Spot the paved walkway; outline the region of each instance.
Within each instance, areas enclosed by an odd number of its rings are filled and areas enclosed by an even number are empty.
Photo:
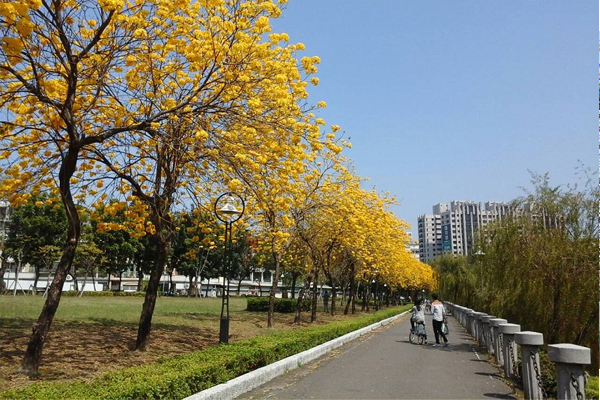
[[[344,346],[315,361],[287,373],[237,398],[240,399],[451,399],[483,399],[488,398],[515,399],[510,388],[500,380],[498,370],[488,363],[486,355],[481,353],[472,339],[453,318],[449,317],[450,347],[432,347],[434,341],[430,315],[427,316],[428,345],[411,344],[408,340],[409,325],[408,314],[398,320]]]

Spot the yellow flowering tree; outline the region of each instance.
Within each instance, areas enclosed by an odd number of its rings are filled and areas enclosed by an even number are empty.
[[[63,284],[70,268],[81,233],[81,225],[74,198],[78,193],[83,194],[86,188],[78,185],[75,175],[81,156],[86,150],[120,133],[142,128],[161,116],[148,114],[145,118],[123,118],[128,109],[121,94],[123,87],[123,72],[120,66],[129,48],[137,44],[127,17],[144,12],[142,3],[125,7],[117,2],[57,1],[27,0],[0,3],[0,25],[3,33],[0,39],[0,106],[6,119],[0,122],[0,157],[2,172],[0,189],[15,207],[24,204],[34,193],[52,190],[55,202],[59,198],[64,204],[68,219],[67,241],[41,314],[34,327],[20,370],[27,374],[37,374],[43,345],[59,303]]]
[[[384,287],[390,291],[408,287],[409,280],[422,287],[429,287],[433,279],[431,268],[414,259],[408,250],[407,223],[399,219],[389,211],[389,206],[396,201],[385,193],[380,195],[374,191],[365,191],[360,187],[363,182],[357,175],[346,172],[344,177],[330,186],[329,200],[323,208],[310,219],[312,236],[303,235],[311,253],[317,255],[314,262],[319,264],[329,284],[336,287],[349,277],[350,299],[345,310],[347,314],[351,303],[354,312],[354,300],[358,290],[357,280],[362,283],[364,298],[373,295],[369,291],[370,284],[374,279],[378,287]],[[368,302],[363,302],[363,307],[367,307]],[[381,294],[382,290],[376,290],[377,294]],[[381,301],[381,295],[376,301]]]
[[[171,110],[161,121],[155,121],[131,135],[121,135],[107,141],[88,153],[90,163],[103,166],[108,172],[101,181],[107,186],[112,182],[124,196],[131,194],[131,199],[145,206],[147,219],[140,218],[138,230],[158,236],[158,253],[148,286],[140,320],[136,348],[142,350],[146,348],[160,278],[173,238],[174,227],[169,210],[188,195],[201,203],[213,198],[219,188],[241,192],[243,180],[253,190],[288,194],[294,171],[301,169],[305,155],[303,146],[316,145],[319,122],[301,106],[308,95],[306,91],[306,77],[314,72],[318,58],[304,58],[299,62],[295,56],[304,46],[289,44],[286,34],[270,34],[269,17],[278,17],[280,10],[272,1],[260,1],[209,1],[200,8],[197,3],[160,1],[154,11],[159,20],[138,23],[136,33],[141,43],[136,52],[130,51],[125,61],[131,66],[127,73],[128,87],[135,95],[129,102],[139,110],[151,114]],[[275,197],[275,213],[285,204]]]
[[[61,197],[69,217],[68,241],[47,302],[31,337],[22,368],[26,373],[37,373],[42,346],[60,299],[60,291],[80,236],[80,223],[74,199],[86,201],[96,196],[96,206],[106,201],[109,193],[121,193],[122,199],[109,205],[110,209],[127,211],[128,224],[99,224],[101,230],[129,229],[138,236],[153,234],[159,238],[159,248],[141,314],[136,348],[143,350],[147,344],[160,276],[173,238],[174,226],[170,210],[185,195],[207,198],[211,188],[221,182],[236,183],[226,177],[234,172],[252,181],[264,164],[274,168],[283,182],[285,172],[296,169],[295,160],[304,157],[300,142],[308,145],[318,140],[314,133],[319,124],[313,116],[306,115],[300,104],[306,99],[307,76],[315,72],[316,57],[295,58],[302,45],[290,44],[286,34],[270,34],[269,18],[280,15],[279,5],[271,1],[214,0],[190,1],[141,0],[134,3],[117,0],[76,0],[54,1],[33,0],[0,4],[4,33],[0,56],[1,106],[9,117],[1,124],[0,138],[3,167],[2,190],[16,206],[26,201],[30,192],[52,190]]]

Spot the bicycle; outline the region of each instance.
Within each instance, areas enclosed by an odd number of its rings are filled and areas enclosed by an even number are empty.
[[[426,331],[424,323],[415,323],[415,324],[414,328],[411,328],[409,335],[409,341],[410,343],[417,342],[417,340],[419,345],[423,344],[427,339]]]

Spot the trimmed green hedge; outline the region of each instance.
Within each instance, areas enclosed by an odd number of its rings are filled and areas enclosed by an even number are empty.
[[[119,296],[123,297],[143,297],[147,294],[145,293],[147,292],[143,291],[127,292],[123,291],[112,291],[113,295],[119,297]]]
[[[594,376],[589,378],[586,388],[585,395],[586,399],[599,399],[599,378],[598,376]]]
[[[269,308],[269,297],[247,297],[247,306],[246,310],[253,312],[267,312]],[[275,308],[275,312],[284,313],[292,313],[296,311],[297,299],[293,299],[289,298],[285,299],[281,298],[276,298],[274,306]],[[303,311],[311,311],[311,299],[304,299],[301,306]]]
[[[236,377],[287,357],[306,350],[353,331],[398,314],[411,307],[396,307],[344,321],[263,336],[240,342],[212,347],[205,350],[165,359],[152,364],[129,368],[104,374],[97,378],[87,381],[41,383],[18,389],[8,390],[0,392],[0,399],[167,399],[184,398],[200,391],[225,382]]]
[[[82,296],[91,297],[110,297],[114,296],[121,297],[144,297],[146,292],[140,291],[133,292],[115,291],[85,291]],[[69,291],[63,291],[62,296],[72,297],[76,297],[79,292],[75,290]]]

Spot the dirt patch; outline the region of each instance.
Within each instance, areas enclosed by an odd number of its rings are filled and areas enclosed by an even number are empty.
[[[50,381],[57,381],[92,378],[100,373],[153,362],[160,358],[194,351],[214,344],[214,337],[218,337],[218,333],[207,329],[173,327],[157,326],[153,328],[148,351],[142,352],[132,351],[137,334],[137,326],[94,323],[55,322],[44,347],[39,379],[30,379],[17,373],[22,358],[27,345],[33,321],[4,321],[0,323],[2,327],[0,338],[0,387],[5,389],[25,386],[37,380]]]
[[[137,333],[137,324],[127,324],[104,320],[82,323],[63,321],[54,321],[43,350],[43,354],[38,378],[29,378],[17,373],[30,336],[33,320],[0,319],[0,388],[5,389],[22,387],[38,381],[64,381],[93,378],[101,373],[154,362],[160,358],[183,354],[207,348],[218,344],[219,336],[218,320],[214,322],[214,315],[193,315],[189,320],[207,319],[201,326],[163,325],[153,324],[148,350],[144,352],[133,351]],[[259,313],[246,313],[243,318],[231,318],[230,342],[243,340],[266,332],[266,315]],[[295,329],[309,325],[306,319],[299,325],[292,325],[293,316],[277,314],[275,321],[277,329]],[[349,318],[342,316],[332,317],[326,314],[320,314],[318,324],[326,323],[335,320]]]

